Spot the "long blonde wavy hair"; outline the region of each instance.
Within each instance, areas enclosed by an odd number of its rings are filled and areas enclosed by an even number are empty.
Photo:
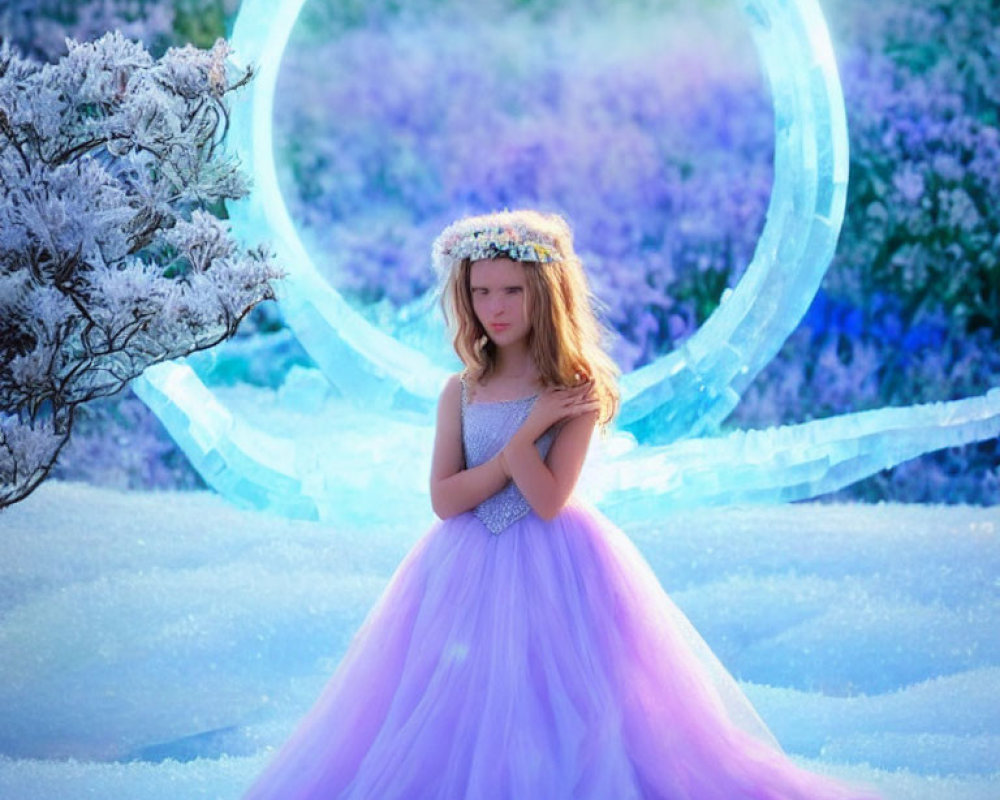
[[[546,263],[521,260],[526,280],[529,321],[528,348],[543,384],[549,387],[573,387],[589,379],[593,381],[595,394],[599,402],[598,423],[604,428],[614,418],[619,408],[618,368],[604,350],[603,343],[607,333],[595,314],[595,299],[591,292],[581,263],[573,248],[572,235],[564,220],[556,215],[538,215],[549,223],[558,222],[556,246],[562,258]],[[444,279],[441,298],[442,309],[453,336],[453,346],[465,367],[465,374],[478,382],[486,381],[496,370],[497,350],[474,313],[470,285],[472,258],[466,257],[453,260]],[[512,212],[530,218],[538,212]]]

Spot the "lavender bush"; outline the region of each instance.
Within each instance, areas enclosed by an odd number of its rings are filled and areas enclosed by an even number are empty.
[[[90,44],[69,43],[69,54],[50,66],[20,56],[5,43],[0,49],[0,446],[0,508],[27,496],[46,476],[71,433],[78,405],[117,393],[148,366],[212,346],[232,335],[250,308],[273,293],[268,281],[279,274],[265,249],[241,250],[223,222],[208,212],[226,199],[244,196],[248,186],[235,161],[220,148],[227,117],[226,96],[250,80],[251,72],[231,76],[226,68],[227,46],[221,39],[212,50],[172,49],[156,61],[140,46],[115,33]]]
[[[658,37],[617,47],[623,39],[585,41],[597,31],[576,32],[568,21],[546,18],[543,25],[522,18],[497,28],[490,20],[454,25],[354,29],[338,39],[290,49],[278,96],[292,99],[276,116],[289,202],[325,259],[330,279],[361,305],[385,299],[401,306],[433,285],[427,254],[435,234],[459,212],[521,205],[559,208],[573,220],[579,248],[607,305],[606,318],[621,335],[615,355],[626,370],[681,342],[714,307],[723,287],[737,278],[751,257],[770,192],[772,135],[767,97],[754,70],[749,42],[742,42],[744,60],[717,62],[704,58],[705,31],[693,38],[667,18],[646,24],[677,46],[663,47]],[[314,64],[325,63],[324,73],[351,77],[333,82],[317,75]]]
[[[852,141],[852,169],[847,215],[838,253],[825,285],[833,299],[820,297],[802,325],[810,330],[810,350],[797,353],[792,343],[757,381],[758,394],[735,412],[733,423],[768,424],[783,418],[781,385],[794,374],[814,389],[803,394],[801,419],[831,405],[841,383],[822,372],[806,378],[818,352],[837,352],[840,363],[853,372],[867,373],[872,362],[854,359],[854,352],[875,351],[878,365],[861,390],[841,396],[839,410],[951,399],[978,393],[1000,384],[1000,309],[998,247],[1000,243],[1000,214],[994,200],[1000,189],[1000,138],[997,127],[1000,104],[1000,8],[987,0],[954,3],[930,0],[914,3],[868,4],[847,0],[834,6],[835,34],[852,45],[841,49]],[[999,503],[1000,462],[995,441],[927,455],[837,494],[869,500]],[[871,382],[878,386],[877,399],[866,388]],[[763,408],[761,395],[771,395]]]
[[[24,56],[52,63],[67,53],[67,37],[79,41],[91,41],[110,31],[117,31],[127,38],[142,42],[152,54],[161,55],[169,47],[190,43],[207,47],[226,33],[226,22],[238,8],[239,0],[74,0],[5,0],[0,6],[0,39],[17,48]]]
[[[68,3],[63,0],[8,0],[0,6],[0,37],[8,44],[17,48],[25,57],[52,63],[67,53],[66,39],[71,38],[77,41],[90,41],[112,30],[117,30],[125,37],[143,42],[154,51],[165,51],[172,36],[174,12],[173,3],[168,0],[84,0]]]

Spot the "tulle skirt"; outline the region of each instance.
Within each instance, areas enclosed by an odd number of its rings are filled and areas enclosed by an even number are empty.
[[[804,770],[788,759],[738,686],[665,591],[628,537],[595,509],[575,499],[548,523],[531,512],[499,535],[491,534],[471,511],[433,525],[407,555],[350,644],[344,658],[308,714],[245,795],[245,800],[404,800],[594,799],[662,798],[666,800],[867,800],[879,797],[870,787],[853,786]]]

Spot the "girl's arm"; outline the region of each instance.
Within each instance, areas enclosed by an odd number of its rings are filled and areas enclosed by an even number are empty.
[[[568,418],[550,448],[547,459],[543,462],[534,443],[539,436],[539,424],[533,424],[530,418],[514,435],[501,453],[509,473],[521,492],[538,516],[546,520],[554,518],[565,505],[578,480],[598,416],[596,402],[581,398],[563,405],[569,405]]]
[[[434,449],[430,480],[431,506],[438,517],[445,519],[471,509],[503,488],[510,479],[502,468],[499,455],[476,467],[469,469],[465,468],[461,434],[461,385],[460,376],[456,374],[449,379],[439,399]]]

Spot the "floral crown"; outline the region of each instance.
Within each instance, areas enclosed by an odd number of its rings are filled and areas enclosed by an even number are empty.
[[[449,225],[436,239],[432,248],[432,259],[439,276],[446,277],[455,264],[467,258],[473,261],[504,256],[516,261],[546,263],[564,260],[563,243],[570,241],[569,227],[559,215],[547,215],[532,211],[505,211],[491,214],[463,218]]]

